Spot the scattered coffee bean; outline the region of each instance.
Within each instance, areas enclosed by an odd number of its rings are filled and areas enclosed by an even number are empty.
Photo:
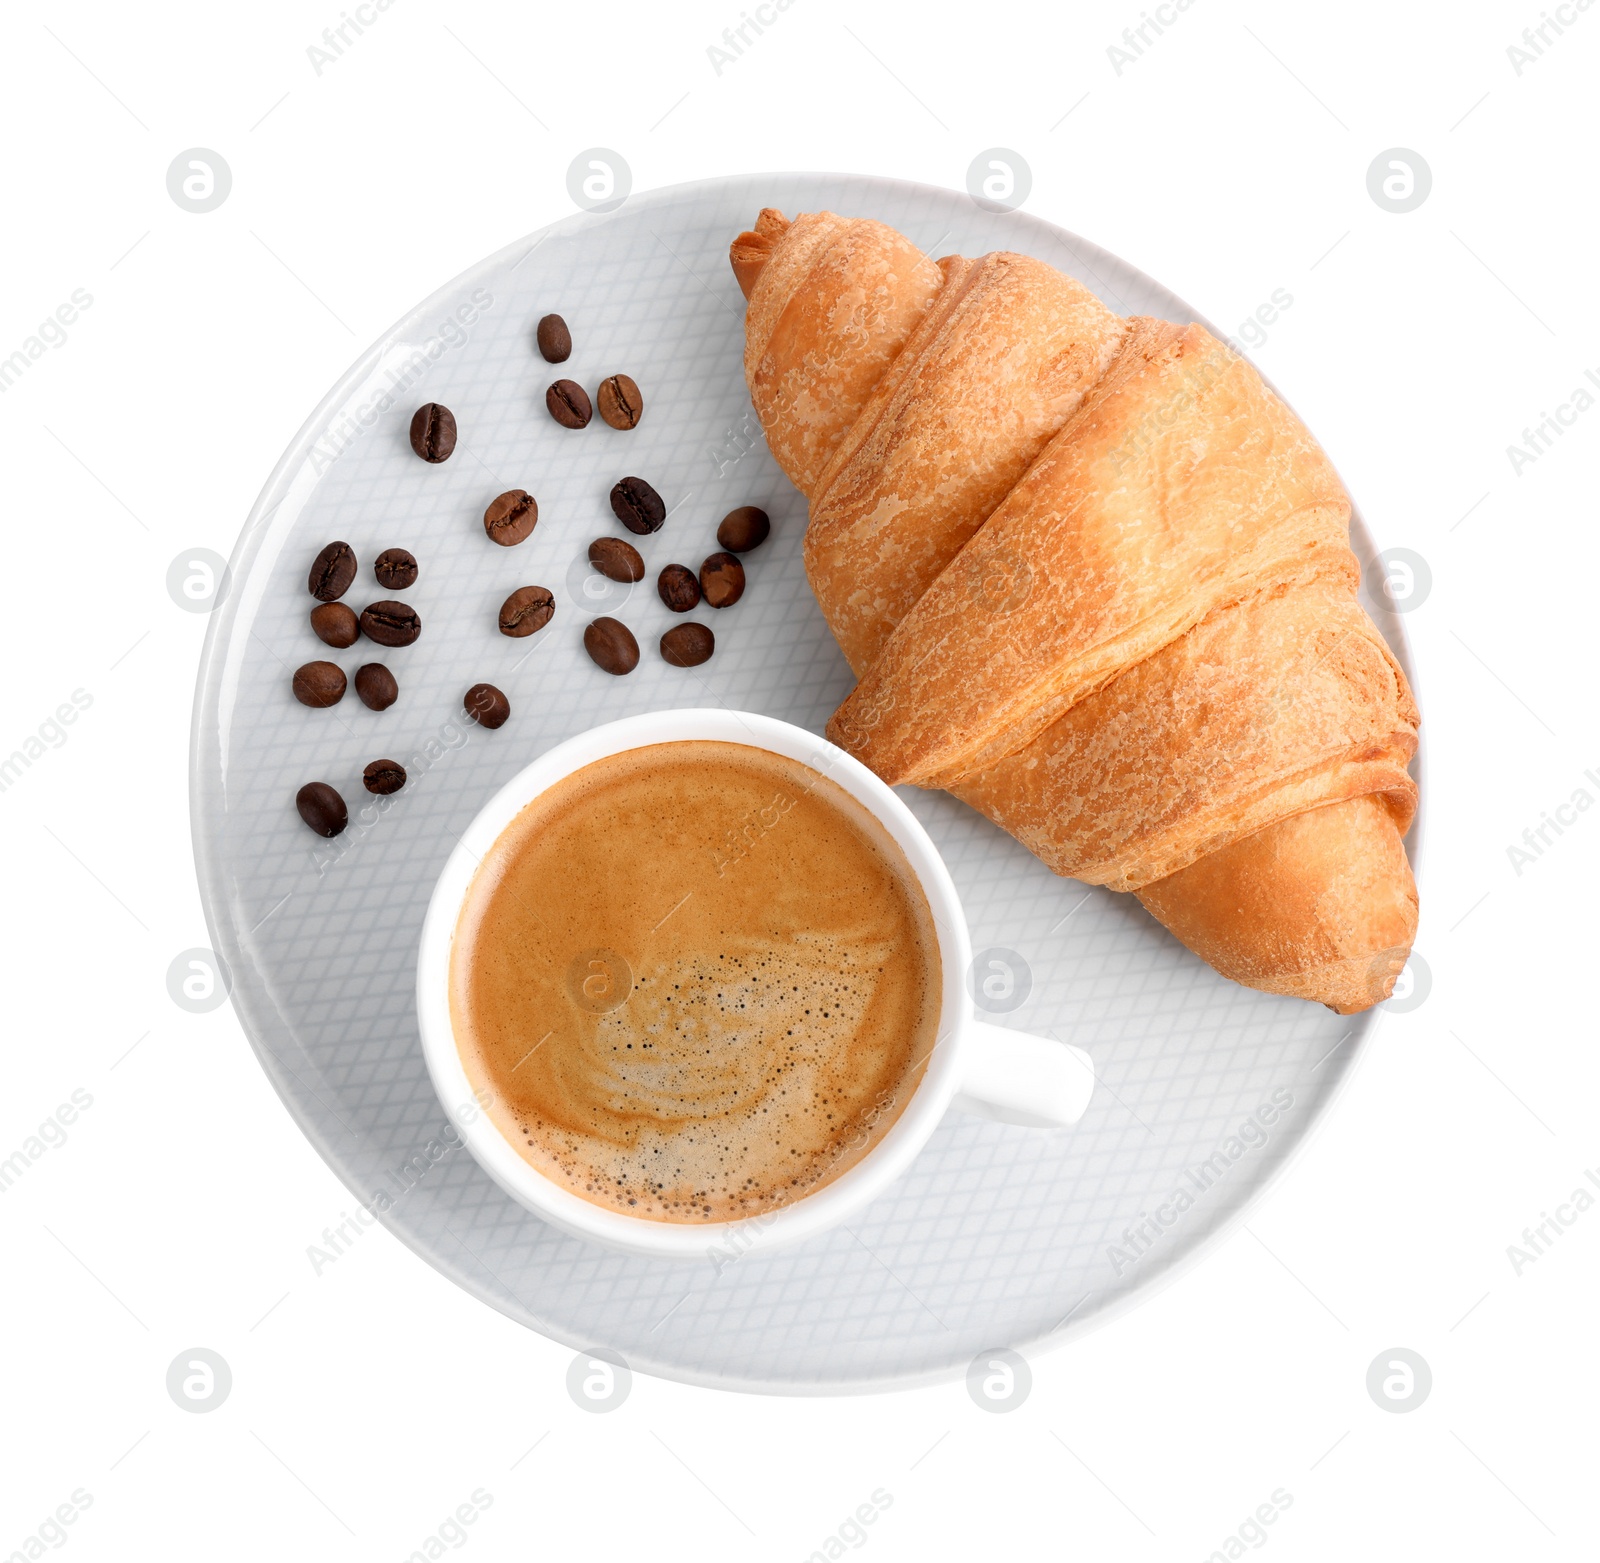
[[[690,611],[698,605],[701,599],[700,585],[694,573],[681,564],[669,564],[663,568],[658,577],[658,592],[664,604],[672,611],[678,613]]]
[[[369,663],[360,667],[354,677],[354,687],[361,702],[374,711],[383,711],[393,705],[398,696],[397,682],[388,668],[379,663]]]
[[[555,605],[553,595],[545,588],[538,586],[526,586],[516,590],[506,599],[499,612],[498,623],[501,633],[514,638],[526,637],[544,627],[553,616]]]
[[[331,785],[321,782],[312,782],[301,787],[296,796],[296,808],[303,821],[319,835],[331,838],[341,833],[348,825],[348,811],[342,796]]]
[[[717,539],[723,548],[734,553],[743,553],[758,547],[768,538],[771,528],[769,515],[763,510],[754,506],[742,506],[732,511],[722,520],[717,530]]]
[[[508,699],[501,690],[489,683],[480,683],[471,687],[466,693],[463,703],[466,715],[488,729],[498,729],[509,719],[510,711]]]
[[[624,540],[603,536],[591,543],[588,550],[589,562],[605,577],[616,582],[633,583],[642,580],[645,572],[644,562],[638,550]]]
[[[313,596],[324,602],[334,601],[343,596],[353,581],[357,571],[357,562],[353,551],[347,543],[337,540],[324,547],[313,562],[308,579],[308,589]]]
[[[739,559],[731,553],[719,552],[708,557],[700,566],[699,581],[706,601],[711,607],[720,609],[735,604],[742,596],[745,586],[745,571]]]
[[[406,783],[406,771],[397,761],[381,759],[368,764],[363,770],[363,784],[368,792],[378,795],[390,795],[399,791]]]
[[[667,663],[680,667],[698,666],[709,660],[714,650],[714,633],[706,626],[693,622],[673,626],[662,635],[660,642],[661,655]]]
[[[582,429],[591,421],[593,411],[589,396],[582,386],[568,378],[554,381],[546,390],[547,409],[554,420],[562,426],[571,429]]]
[[[354,644],[360,633],[359,619],[353,609],[341,602],[328,602],[320,604],[310,612],[310,626],[321,641],[334,648],[344,649]]]
[[[538,506],[533,496],[521,489],[514,489],[498,495],[486,509],[483,520],[486,533],[490,540],[502,546],[508,547],[522,543],[533,531],[538,519]]]
[[[643,409],[642,398],[636,383],[627,375],[619,374],[609,377],[600,384],[597,397],[601,417],[612,428],[626,430],[634,428],[640,421]]]
[[[417,456],[431,463],[442,463],[452,454],[457,442],[457,426],[453,413],[441,404],[429,402],[417,409],[410,424],[410,443]]]
[[[326,708],[338,704],[346,691],[346,676],[337,665],[326,661],[313,661],[302,666],[293,674],[292,687],[295,698],[305,705],[314,708]]]
[[[539,351],[545,360],[552,363],[560,363],[566,361],[570,355],[572,347],[570,332],[563,318],[558,314],[552,313],[541,318],[537,325],[536,338]]]
[[[615,515],[629,530],[639,535],[647,535],[658,531],[665,520],[665,506],[659,494],[641,478],[629,476],[620,480],[610,491],[610,504]]]
[[[585,648],[591,658],[603,671],[618,676],[627,674],[634,670],[639,660],[639,648],[636,639],[626,625],[611,617],[601,617],[593,621],[585,628],[583,638]]]
[[[418,566],[415,558],[409,551],[402,548],[389,548],[380,553],[374,565],[374,573],[379,586],[389,590],[406,590],[415,583],[418,575]]]
[[[402,647],[414,643],[420,635],[421,621],[415,611],[402,602],[385,600],[371,604],[360,615],[360,625],[364,633],[375,642],[386,647]]]

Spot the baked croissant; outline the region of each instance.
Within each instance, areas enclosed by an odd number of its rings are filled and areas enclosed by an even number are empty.
[[[1415,811],[1416,708],[1402,671],[1356,597],[1359,569],[1348,544],[1349,498],[1319,445],[1251,367],[1201,327],[1113,314],[1077,281],[1024,254],[931,260],[888,226],[824,212],[787,219],[770,208],[729,249],[748,307],[744,367],[775,460],[810,502],[805,558],[810,585],[859,682],[829,723],[828,735],[890,782],[945,787],[1017,837],[1055,872],[1134,894],[1186,946],[1235,981],[1354,1013],[1388,997],[1414,940],[1418,900],[1402,840]]]

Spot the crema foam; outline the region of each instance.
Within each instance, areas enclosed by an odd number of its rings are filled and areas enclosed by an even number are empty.
[[[941,987],[939,950],[927,900],[901,850],[881,824],[845,791],[811,767],[756,747],[691,740],[638,748],[584,767],[529,803],[489,851],[470,888],[451,948],[451,1017],[462,1061],[502,1132],[534,1167],[583,1198],[637,1217],[674,1222],[724,1221],[758,1214],[803,1196],[845,1171],[883,1138],[920,1080],[937,1034]]]

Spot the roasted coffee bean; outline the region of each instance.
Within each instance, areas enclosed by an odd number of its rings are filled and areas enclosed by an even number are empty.
[[[293,674],[292,687],[295,698],[305,705],[315,708],[329,708],[341,701],[346,689],[346,676],[337,665],[326,661],[314,661],[303,665]]]
[[[672,611],[678,613],[687,612],[698,606],[701,599],[700,585],[694,573],[681,564],[669,564],[662,569],[658,577],[658,592],[664,604]]]
[[[506,599],[499,612],[498,623],[501,633],[514,638],[521,638],[532,634],[545,626],[553,616],[555,605],[553,595],[545,588],[538,586],[526,586],[516,590]]]
[[[706,601],[711,607],[720,609],[735,604],[742,595],[745,587],[745,571],[739,559],[731,553],[719,552],[708,557],[700,567],[699,582]]]
[[[627,476],[616,483],[610,491],[610,504],[615,515],[629,530],[639,535],[646,535],[656,532],[663,524],[666,512],[662,499],[652,486],[639,477]]]
[[[364,705],[375,711],[384,711],[394,703],[398,696],[397,682],[388,668],[377,662],[362,665],[357,671],[353,681],[356,693]]]
[[[551,384],[546,390],[546,402],[549,413],[558,424],[570,429],[582,429],[591,421],[593,411],[589,396],[581,385],[569,379],[561,379]]]
[[[344,649],[354,644],[360,633],[359,619],[353,609],[341,602],[329,602],[320,604],[310,612],[310,626],[321,641],[334,648]]]
[[[412,644],[420,636],[421,620],[415,611],[402,602],[385,600],[371,604],[361,613],[360,624],[363,632],[376,643],[388,647],[400,647]]]
[[[723,549],[736,553],[749,551],[761,545],[770,535],[770,518],[764,510],[754,506],[742,506],[732,511],[722,520],[717,530],[717,540]]]
[[[341,833],[348,825],[348,811],[342,796],[331,785],[321,782],[312,782],[301,787],[296,796],[296,808],[303,822],[319,835],[331,838]]]
[[[585,628],[583,638],[585,648],[592,660],[605,672],[618,676],[628,674],[636,668],[640,655],[637,641],[626,625],[611,617],[601,617],[593,621]]]
[[[643,579],[645,571],[644,561],[636,548],[624,540],[603,536],[591,543],[588,550],[589,561],[601,574],[611,580],[624,583],[638,582]]]
[[[538,506],[533,496],[521,489],[514,489],[498,495],[486,509],[483,520],[486,533],[490,540],[502,546],[508,547],[521,543],[533,532],[538,519]]]
[[[572,347],[570,332],[563,318],[558,314],[550,314],[541,318],[537,325],[536,338],[539,351],[545,360],[552,363],[560,363],[566,361],[570,355]]]
[[[418,566],[415,558],[409,551],[402,548],[389,548],[380,553],[374,565],[374,573],[379,586],[389,590],[406,590],[415,583],[418,575]]]
[[[660,642],[661,655],[666,662],[677,667],[693,667],[704,663],[712,656],[715,644],[713,633],[707,626],[694,622],[675,625],[662,635]]]
[[[480,683],[471,687],[466,693],[463,703],[466,715],[488,729],[498,729],[509,719],[510,711],[508,699],[500,689],[490,683]]]
[[[341,598],[354,580],[357,570],[357,560],[349,544],[337,540],[324,547],[313,562],[308,579],[308,589],[313,596],[325,603]]]
[[[399,791],[406,783],[406,771],[397,761],[381,759],[368,764],[363,770],[363,784],[368,792],[378,795],[390,795]]]
[[[609,377],[601,383],[597,395],[598,409],[603,420],[612,428],[626,430],[634,428],[640,421],[643,409],[642,398],[636,383],[627,375],[619,374]]]
[[[442,463],[452,454],[457,442],[457,426],[453,413],[441,404],[429,402],[417,409],[410,424],[410,443],[417,456],[431,463]]]

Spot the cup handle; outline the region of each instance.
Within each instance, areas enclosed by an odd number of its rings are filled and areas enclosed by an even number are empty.
[[[974,1020],[968,1020],[963,1036],[963,1070],[961,1084],[951,1105],[962,1111],[1000,1122],[1035,1127],[1068,1127],[1076,1124],[1086,1110],[1094,1089],[1094,1065],[1089,1053],[1074,1045]]]

